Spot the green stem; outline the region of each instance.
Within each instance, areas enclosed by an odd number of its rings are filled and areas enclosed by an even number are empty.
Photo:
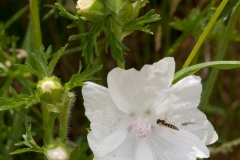
[[[193,59],[200,47],[203,42],[208,34],[210,30],[220,14],[224,8],[228,1],[229,0],[223,0],[220,5],[217,9],[210,21],[201,35],[199,39],[194,47],[192,51],[188,57],[184,65],[183,64],[183,68],[185,68],[189,66]]]
[[[222,39],[219,46],[219,49],[216,56],[215,60],[222,60],[225,54],[231,37],[233,30],[238,18],[239,18],[240,14],[240,1],[235,7],[233,10],[227,26]],[[200,108],[202,109],[207,106],[208,101],[213,89],[214,85],[215,82],[219,71],[218,69],[212,69],[212,71],[210,73],[209,77],[205,86],[204,89],[203,95],[201,101]]]
[[[47,108],[47,104],[43,102],[41,103],[42,117],[43,121],[44,135],[44,144],[47,145],[49,141],[47,140],[51,139],[52,135],[53,134],[48,134],[53,132],[50,131],[53,130],[49,128],[49,124],[50,120],[51,116],[50,118],[50,113]]]
[[[125,69],[125,63],[119,60],[117,60],[117,66],[120,68]]]
[[[160,16],[161,14],[161,20],[160,20],[162,27],[163,33],[162,37],[163,41],[162,39],[163,44],[162,47],[163,53],[166,53],[169,48],[170,44],[170,30],[171,28],[169,26],[169,17],[170,5],[170,1],[166,0],[163,0],[161,5],[162,5],[161,11]]]
[[[71,103],[74,97],[74,94],[70,93],[68,93],[68,95],[66,97],[64,103],[63,101],[61,108],[62,106],[62,111],[60,117],[59,115],[60,129],[60,141],[64,144],[66,144],[67,139],[68,127],[68,121],[70,110]]]
[[[45,146],[47,144],[51,144],[51,143],[53,140],[53,128],[55,120],[57,116],[57,115],[58,114],[54,113],[49,114],[51,115],[48,122],[43,126],[45,126],[44,130],[45,130],[44,142]]]
[[[38,0],[29,0],[30,5],[30,9],[31,19],[33,31],[33,37],[34,35],[33,40],[35,49],[39,49],[42,44],[41,30],[40,23],[39,15]]]
[[[42,44],[41,29],[40,24],[39,11],[38,4],[38,0],[29,0],[30,8],[30,12],[32,25],[33,39],[34,49],[36,50],[40,49],[40,48]],[[50,118],[50,113],[47,108],[47,104],[45,103],[41,103],[42,114],[43,122],[44,133],[45,137],[44,139],[51,139],[52,135],[51,129],[48,126],[48,125]],[[44,141],[45,145],[47,145],[48,141]]]

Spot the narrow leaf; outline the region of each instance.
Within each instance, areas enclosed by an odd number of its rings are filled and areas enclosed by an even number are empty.
[[[48,75],[52,75],[52,73],[59,59],[68,45],[69,44],[66,45],[60,49],[50,62],[48,66]]]
[[[5,110],[7,110],[22,106],[23,105],[29,104],[34,105],[32,104],[38,103],[38,100],[36,96],[34,95],[30,96],[25,94],[21,94],[19,95],[18,95],[14,97],[9,99],[10,98],[6,98],[0,97],[0,111]]]
[[[82,86],[84,85],[84,81],[91,80],[99,80],[101,79],[91,76],[95,73],[102,69],[103,66],[102,65],[96,66],[91,66],[89,65],[82,73],[74,74],[71,78],[68,83],[65,84],[65,89],[68,90],[69,90],[77,86]]]
[[[45,55],[46,59],[48,59],[52,51],[52,46],[50,45],[47,50]]]
[[[42,153],[42,151],[37,150],[29,148],[21,148],[23,149],[19,149],[15,151],[10,153],[10,155],[19,154],[27,152],[38,152]]]
[[[44,75],[38,72],[33,68],[32,67],[31,65],[27,64],[24,65],[20,64],[14,64],[17,66],[22,69],[31,73],[38,77],[40,79],[44,78]]]
[[[18,96],[18,94],[10,85],[9,89],[13,96],[16,97]]]
[[[212,67],[225,70],[231,69],[238,68],[240,67],[240,61],[213,61],[211,62],[207,62],[194,65],[183,69],[175,73],[173,83],[175,83],[181,79],[189,75],[191,75],[195,73],[197,71],[205,67]]]

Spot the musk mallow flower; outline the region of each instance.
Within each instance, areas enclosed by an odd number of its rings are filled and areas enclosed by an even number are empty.
[[[89,82],[86,83],[82,90],[86,115],[90,121],[91,130],[88,134],[88,139],[89,145],[94,154],[94,160],[187,160],[194,160],[198,157],[203,158],[209,157],[209,149],[205,146],[215,142],[219,138],[213,127],[204,114],[197,107],[200,102],[200,97],[202,89],[201,80],[199,76],[189,76],[172,85],[175,68],[175,63],[173,58],[165,58],[151,65],[146,65],[139,71],[133,69],[125,70],[116,68],[109,72],[107,79],[108,84],[108,88]],[[156,124],[161,120],[166,123]]]

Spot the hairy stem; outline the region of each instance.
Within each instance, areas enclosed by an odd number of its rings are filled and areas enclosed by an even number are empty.
[[[60,117],[59,115],[60,129],[60,141],[64,144],[66,144],[67,140],[68,126],[68,120],[70,111],[70,107],[73,99],[74,98],[74,94],[70,93],[68,93],[68,95],[66,97],[64,103],[63,101],[61,108],[62,106],[62,111]]]
[[[33,40],[35,49],[39,49],[42,44],[41,30],[40,23],[39,15],[38,0],[29,0],[30,7],[31,23],[32,21]]]

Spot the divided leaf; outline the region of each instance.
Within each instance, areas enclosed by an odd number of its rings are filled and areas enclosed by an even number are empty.
[[[159,15],[155,14],[152,13],[156,12],[152,9],[143,16],[132,21],[123,26],[123,29],[129,31],[139,30],[150,34],[154,34],[153,33],[149,28],[149,25],[144,25],[149,23],[151,22],[154,22],[158,20],[160,20],[160,19]]]
[[[106,44],[105,49],[106,53],[108,53],[107,48],[108,50],[108,46],[110,46],[111,52],[112,57],[122,62],[124,62],[123,54],[124,56],[125,54],[124,50],[128,51],[128,48],[124,45],[122,43],[116,36],[116,35],[113,30],[112,27],[112,25],[109,19],[106,19],[105,21],[105,25],[106,29],[104,31],[106,38]]]
[[[17,154],[18,154],[26,152],[38,152],[43,153],[44,151],[43,149],[36,145],[36,144],[32,136],[31,131],[31,125],[28,125],[26,122],[25,125],[26,129],[26,133],[27,134],[23,135],[24,141],[20,142],[15,145],[19,146],[24,145],[30,148],[25,148],[19,149],[9,154],[12,154],[10,155]]]
[[[30,72],[38,77],[38,79],[43,79],[43,78],[52,76],[52,73],[59,59],[68,45],[68,44],[63,47],[53,56],[52,60],[48,63],[48,58],[49,58],[52,51],[52,47],[50,45],[48,48],[45,54],[44,52],[44,48],[42,45],[39,51],[36,51],[29,54],[31,58],[35,61],[35,66],[32,66],[29,64],[28,63],[24,65],[20,64],[15,64],[19,67],[26,71]]]
[[[82,86],[84,85],[84,81],[91,80],[100,80],[100,79],[93,76],[92,75],[102,69],[103,66],[102,65],[94,66],[89,65],[83,72],[76,74],[74,74],[71,78],[68,83],[65,84],[65,89],[68,90],[69,90],[77,86]],[[80,67],[79,71],[81,71],[81,66],[82,68],[81,64]]]
[[[97,55],[99,55],[97,48],[97,37],[98,37],[100,33],[103,29],[104,26],[102,25],[104,24],[103,21],[98,22],[94,23],[92,29],[87,33],[77,35],[73,35],[69,37],[69,40],[75,40],[80,38],[84,36],[87,36],[88,38],[88,40],[83,49],[83,51],[82,56],[86,56],[87,60],[91,62],[92,62],[94,57],[94,52]]]
[[[26,105],[28,107],[33,106],[31,105],[35,104],[39,102],[39,100],[36,95],[31,95],[31,96],[24,94],[20,94],[18,95],[14,95],[14,97],[12,98],[6,98],[0,97],[0,111],[5,110],[11,109],[19,107],[23,105]]]
[[[39,79],[43,79],[44,78],[44,74],[37,72],[30,64],[26,63],[25,65],[19,64],[14,64],[17,66],[23,70],[24,70],[33,74],[39,78]]]

